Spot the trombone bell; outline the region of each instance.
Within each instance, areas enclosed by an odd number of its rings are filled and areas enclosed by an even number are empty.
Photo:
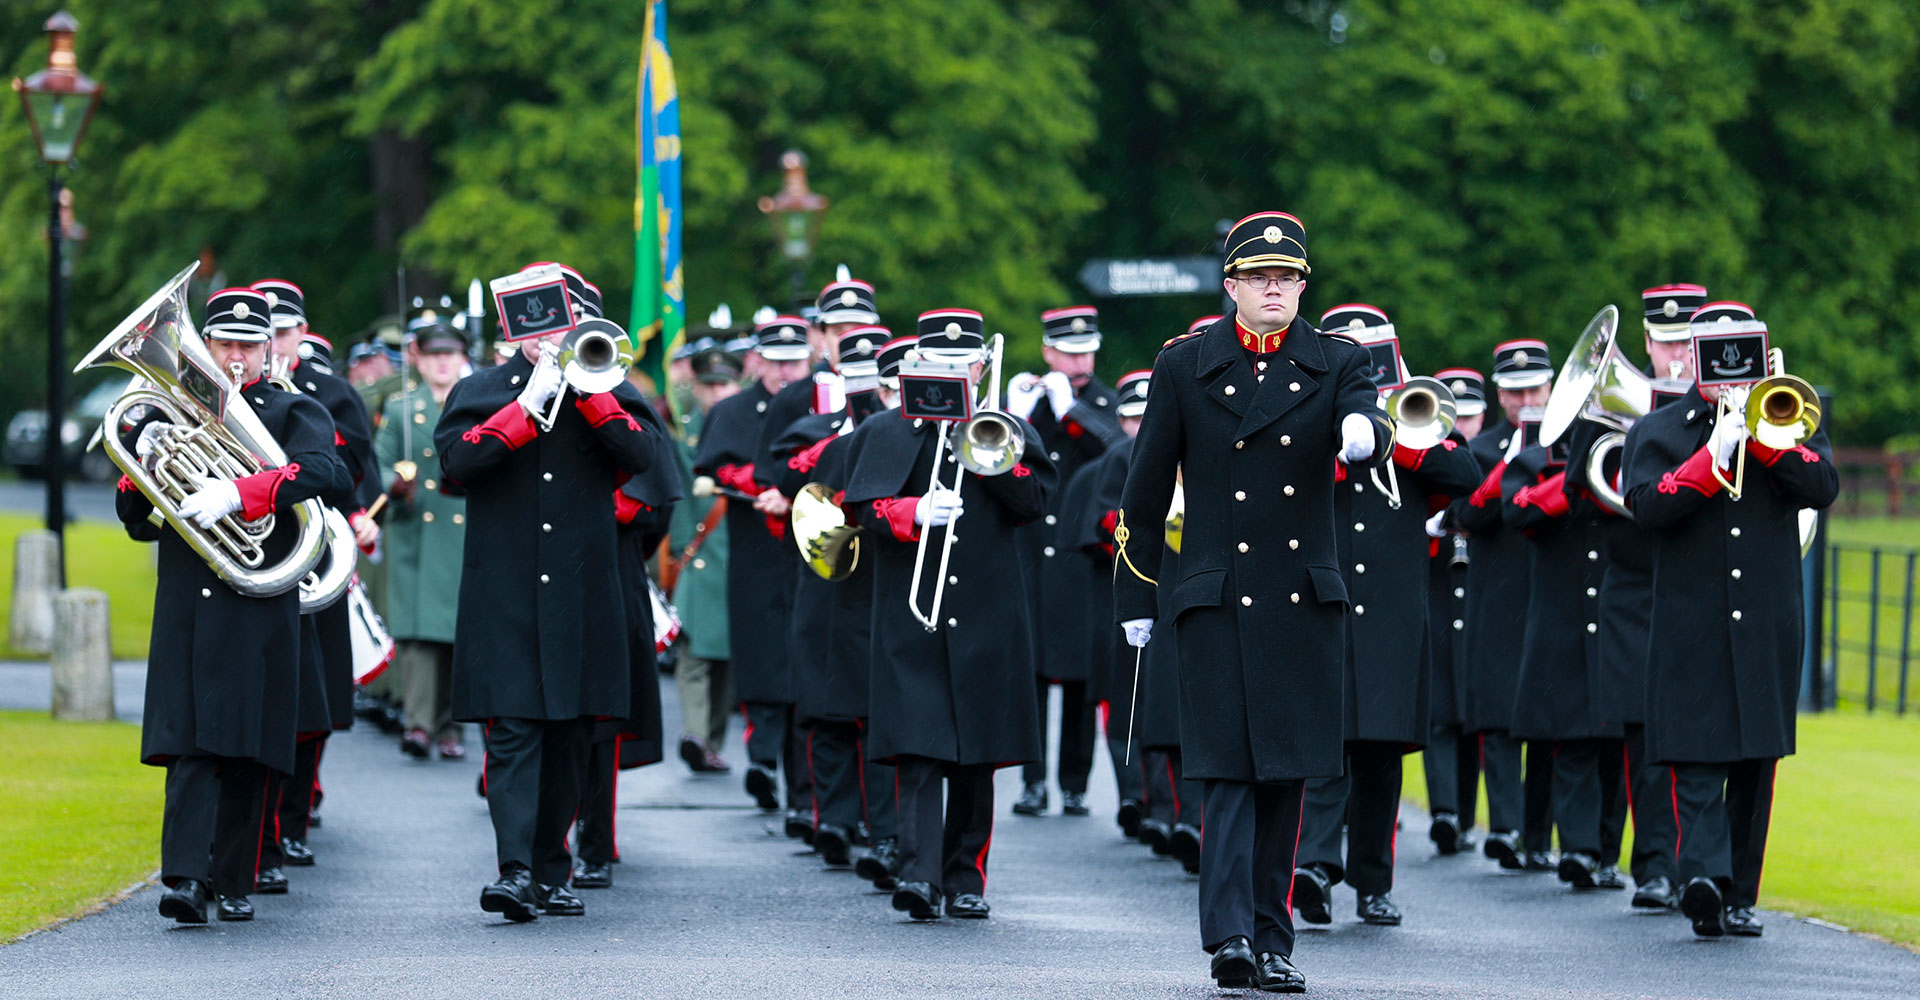
[[[1817,395],[1809,383],[1799,377],[1785,374],[1775,374],[1757,383],[1749,394],[1744,416],[1750,435],[1762,445],[1778,450],[1790,449],[1806,441],[1819,428],[1821,409]]]
[[[960,465],[968,471],[980,476],[995,476],[1007,473],[1018,463],[1024,452],[1025,438],[1009,416],[997,410],[982,410],[970,419],[957,425],[951,432],[951,445]]]

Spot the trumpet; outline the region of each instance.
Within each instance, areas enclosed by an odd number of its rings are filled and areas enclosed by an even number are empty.
[[[1440,380],[1425,376],[1416,376],[1388,394],[1381,404],[1392,422],[1394,444],[1414,450],[1425,450],[1436,446],[1450,435],[1457,419],[1457,403],[1450,389]],[[1384,464],[1387,471],[1386,482],[1382,482],[1378,464],[1368,470],[1374,486],[1387,498],[1390,509],[1398,510],[1402,505],[1395,469],[1390,457]]]
[[[999,385],[1004,338],[996,333],[990,342],[985,401],[970,419],[960,422],[939,438],[926,493],[944,489],[959,493],[967,471],[982,476],[998,476],[1013,470],[1022,456],[1027,442],[1016,419],[1000,410]],[[937,631],[957,519],[946,526],[930,603],[923,612],[920,597],[932,530],[923,530],[918,543],[909,600],[910,611],[928,632]],[[949,487],[943,478],[948,450],[952,452],[956,467]]]
[[[567,333],[561,343],[557,361],[562,367],[566,386],[584,396],[610,391],[625,379],[632,360],[630,341],[617,325],[603,319],[588,318]],[[566,392],[556,393],[547,410],[532,417],[542,432],[550,431],[559,416]]]
[[[1716,401],[1716,422],[1712,442],[1717,451],[1719,443],[1719,417],[1732,413],[1742,413],[1746,433],[1765,447],[1779,450],[1790,449],[1809,439],[1818,429],[1822,414],[1818,396],[1807,381],[1786,372],[1783,350],[1775,347],[1768,352],[1768,376],[1750,386],[1730,387],[1721,391]],[[1731,481],[1720,471],[1717,462],[1712,466],[1713,475],[1736,501],[1743,493],[1746,462],[1746,448],[1737,449]]]

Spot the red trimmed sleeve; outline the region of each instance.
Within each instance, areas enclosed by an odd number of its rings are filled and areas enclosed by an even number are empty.
[[[486,436],[492,436],[503,442],[511,451],[533,440],[538,435],[538,429],[530,414],[515,400],[505,405],[486,421],[463,432],[462,439],[471,444],[478,444]]]
[[[1468,498],[1468,503],[1475,508],[1484,508],[1489,501],[1496,499],[1501,495],[1501,480],[1507,466],[1504,461],[1495,465],[1481,484]]]
[[[1750,436],[1746,443],[1747,452],[1770,469],[1788,454],[1797,454],[1804,463],[1815,464],[1821,460],[1819,454],[1802,445],[1798,445],[1788,449],[1775,449],[1765,445]]]
[[[763,492],[764,488],[755,482],[753,463],[734,465],[721,465],[715,471],[714,478],[722,485],[756,496]]]
[[[575,405],[591,426],[598,428],[620,420],[631,430],[638,432],[642,430],[638,423],[615,396],[612,392],[603,392],[582,397],[576,395]]]
[[[1547,478],[1536,484],[1519,490],[1513,500],[1517,507],[1531,507],[1548,516],[1557,518],[1566,514],[1570,507],[1565,491],[1565,472]]]
[[[833,436],[824,438],[791,457],[788,461],[788,467],[792,470],[799,473],[809,473],[817,466],[823,451],[837,438]]]
[[[274,511],[278,493],[283,483],[297,478],[300,472],[300,464],[291,463],[286,466],[267,470],[234,480],[242,504],[241,513],[246,520],[256,520]]]
[[[914,514],[920,499],[916,497],[896,497],[872,501],[873,510],[890,528],[896,540],[905,543],[918,542],[920,535],[919,526],[914,523]]]
[[[641,513],[652,508],[630,496],[622,490],[616,489],[613,494],[616,520],[621,525],[629,524]]]
[[[1068,437],[1077,440],[1085,435],[1086,430],[1078,421],[1071,419],[1066,419],[1062,425]]]
[[[1656,487],[1658,492],[1670,495],[1677,494],[1682,487],[1691,489],[1704,496],[1712,497],[1724,489],[1712,472],[1716,460],[1709,445],[1697,451],[1673,470],[1664,474]]]
[[[1116,556],[1116,548],[1112,541],[1113,534],[1118,524],[1118,510],[1108,510],[1102,517],[1100,522],[1102,542],[1101,547],[1110,558]]]
[[[1419,469],[1426,456],[1426,450],[1419,450],[1411,449],[1401,445],[1396,442],[1393,447],[1393,462],[1399,467],[1410,471]]]

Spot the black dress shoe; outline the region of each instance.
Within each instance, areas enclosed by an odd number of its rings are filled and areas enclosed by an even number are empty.
[[[586,911],[584,903],[567,885],[558,885],[550,886],[536,883],[535,896],[543,913],[549,916],[583,916]]]
[[[1378,926],[1399,926],[1402,922],[1402,913],[1386,892],[1379,894],[1359,894],[1356,907],[1356,915],[1366,924]]]
[[[217,918],[225,922],[242,922],[251,921],[254,917],[254,910],[246,896],[220,896],[217,905]]]
[[[1306,978],[1291,962],[1289,957],[1275,952],[1266,952],[1259,955],[1255,984],[1260,991],[1282,993],[1304,993],[1306,989]]]
[[[945,905],[945,912],[948,917],[963,919],[985,919],[990,917],[991,907],[980,895],[971,893],[960,893],[947,898]]]
[[[1451,856],[1459,851],[1460,830],[1457,815],[1449,812],[1437,812],[1433,814],[1429,832],[1430,839],[1436,846],[1438,853],[1443,856]]]
[[[707,773],[706,761],[707,750],[704,744],[696,737],[684,733],[680,738],[679,753],[682,759],[693,773]]]
[[[1632,907],[1644,909],[1671,909],[1675,904],[1675,893],[1670,880],[1665,876],[1658,876],[1638,886],[1632,898]]]
[[[872,848],[855,862],[855,874],[871,882],[877,890],[890,890],[895,887],[899,864],[896,837],[883,837],[876,840]]]
[[[786,813],[784,818],[783,829],[786,836],[792,839],[796,839],[811,844],[815,836],[815,832],[811,818],[807,813],[797,809],[789,809]]]
[[[1181,864],[1184,870],[1190,874],[1197,874],[1199,870],[1201,850],[1201,832],[1192,826],[1182,823],[1175,826],[1168,838],[1169,851]]]
[[[1294,870],[1291,892],[1293,904],[1304,921],[1312,924],[1323,925],[1331,923],[1330,901],[1331,883],[1328,877],[1314,866],[1303,866]]]
[[[820,854],[825,864],[835,867],[845,866],[850,863],[851,835],[845,828],[832,824],[822,824],[815,830],[813,845]]]
[[[1742,906],[1728,906],[1724,916],[1727,932],[1735,936],[1750,937],[1761,937],[1764,929],[1762,922],[1757,917],[1752,907]]]
[[[1132,799],[1125,799],[1120,804],[1116,817],[1116,822],[1122,830],[1124,837],[1133,838],[1137,835],[1144,813],[1140,802]]]
[[[1472,832],[1471,828],[1461,829],[1458,839],[1457,849],[1463,853],[1470,853],[1479,843],[1477,836]]]
[[[1227,939],[1214,951],[1211,961],[1211,974],[1220,988],[1247,988],[1255,985],[1256,964],[1248,937],[1236,935]]]
[[[1528,851],[1525,856],[1524,869],[1531,872],[1548,872],[1557,870],[1557,866],[1550,852],[1544,851]]]
[[[1524,866],[1524,861],[1518,851],[1518,836],[1510,831],[1493,831],[1488,836],[1483,847],[1484,856],[1497,861],[1501,868],[1507,870],[1521,870]]]
[[[160,915],[182,924],[203,924],[207,922],[208,887],[203,881],[186,878],[170,889],[159,900],[158,909]]]
[[[598,863],[582,861],[575,865],[570,884],[577,889],[597,889],[610,888],[613,882],[612,867],[611,863]]]
[[[288,838],[282,838],[281,845],[285,865],[291,866],[311,866],[315,864],[315,854],[304,842]]]
[[[1626,886],[1626,880],[1617,865],[1608,864],[1602,866],[1595,872],[1594,879],[1595,888],[1610,890],[1624,890]]]
[[[890,903],[895,910],[907,913],[910,918],[916,920],[931,920],[939,918],[940,904],[940,893],[925,882],[900,882],[895,889]]]
[[[308,826],[310,830],[322,828],[323,823],[322,818],[319,812],[316,797],[316,805],[309,810]]]
[[[1046,812],[1049,803],[1046,787],[1043,783],[1030,783],[1025,785],[1021,795],[1011,809],[1015,814],[1027,816],[1041,816]]]
[[[407,730],[400,742],[400,749],[402,754],[415,759],[426,760],[431,754],[431,740],[429,734],[423,729],[415,729]]]
[[[755,801],[759,808],[766,811],[773,811],[779,808],[774,770],[766,765],[753,762],[748,768],[744,781],[745,790]]]
[[[499,879],[484,889],[479,897],[482,911],[502,914],[506,919],[516,922],[530,922],[538,917],[538,905],[534,895],[531,871],[523,865],[509,864],[503,868]]]
[[[1167,856],[1171,850],[1171,829],[1164,821],[1149,818],[1142,821],[1139,839],[1149,847],[1155,855]]]
[[[1062,814],[1072,816],[1090,816],[1090,809],[1086,801],[1086,793],[1078,792],[1063,792],[1062,799]]]
[[[257,873],[254,891],[259,894],[286,894],[289,890],[289,881],[283,870],[277,867],[263,868]]]
[[[1596,887],[1595,877],[1599,866],[1596,858],[1582,850],[1563,854],[1558,863],[1558,877],[1560,881],[1568,883],[1576,890],[1588,890]]]
[[[1690,919],[1694,933],[1700,937],[1719,938],[1727,932],[1726,911],[1720,890],[1712,880],[1704,877],[1696,877],[1688,881],[1681,893],[1679,906],[1683,914]]]

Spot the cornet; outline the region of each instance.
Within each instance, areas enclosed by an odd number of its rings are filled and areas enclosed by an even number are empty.
[[[1722,390],[1716,400],[1716,422],[1711,443],[1717,452],[1719,444],[1719,419],[1723,414],[1742,413],[1747,434],[1762,445],[1777,450],[1791,449],[1807,440],[1817,431],[1821,418],[1819,398],[1807,381],[1785,372],[1783,350],[1774,347],[1768,351],[1768,376],[1750,386],[1734,386]],[[1737,448],[1731,482],[1719,469],[1717,462],[1712,466],[1713,475],[1736,501],[1743,493],[1746,448]]]
[[[630,342],[625,332],[612,322],[597,318],[587,318],[565,335],[561,343],[557,362],[562,368],[566,387],[583,396],[610,391],[625,379],[632,360]],[[547,410],[532,417],[542,432],[550,431],[559,416],[566,394],[564,390],[555,394]]]
[[[1457,418],[1457,403],[1451,391],[1440,380],[1425,376],[1416,376],[1388,394],[1381,403],[1393,425],[1393,444],[1413,450],[1424,450],[1437,446],[1450,435]],[[1369,469],[1369,475],[1375,487],[1387,498],[1390,508],[1398,510],[1402,504],[1394,466],[1390,458],[1384,464],[1387,470],[1386,483],[1381,482],[1378,464]]]

